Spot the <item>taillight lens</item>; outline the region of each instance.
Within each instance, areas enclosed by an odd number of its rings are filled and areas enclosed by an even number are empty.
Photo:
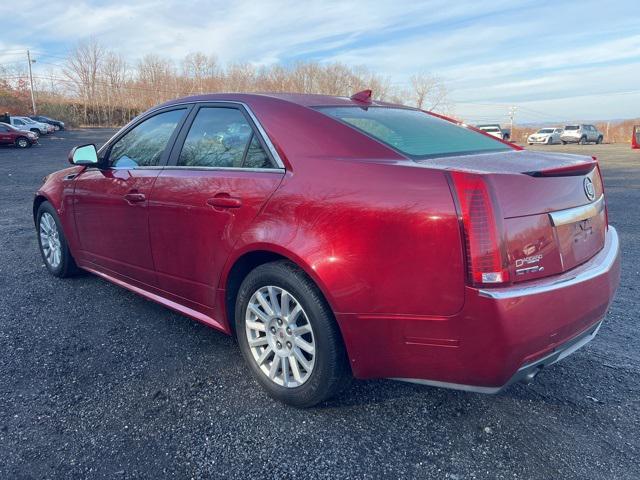
[[[478,175],[460,172],[452,172],[451,175],[459,204],[463,225],[469,278],[472,284],[477,286],[502,284],[509,281],[509,271],[505,267],[501,250],[495,213],[489,191],[486,182]]]
[[[604,181],[599,164],[599,163],[600,162],[596,163],[597,173],[597,177],[599,185],[596,184],[596,192],[598,191],[597,187],[599,186],[603,196],[605,194]],[[605,199],[605,224],[607,231],[609,226],[608,217],[608,210],[606,202],[606,197]],[[592,157],[593,159],[597,161],[597,157]]]

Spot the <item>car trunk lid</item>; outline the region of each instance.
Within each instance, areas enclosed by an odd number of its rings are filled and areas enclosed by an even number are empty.
[[[419,163],[457,172],[464,172],[474,174],[482,178],[491,192],[494,214],[498,219],[498,238],[502,245],[505,266],[508,270],[510,282],[520,282],[562,273],[588,260],[603,248],[607,223],[602,183],[596,159],[591,157],[553,153],[540,153],[524,150],[424,160]]]

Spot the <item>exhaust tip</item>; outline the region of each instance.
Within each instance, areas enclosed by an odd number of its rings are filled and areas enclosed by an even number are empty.
[[[542,366],[534,369],[529,372],[523,377],[521,381],[526,384],[528,384],[532,383],[535,378],[540,372],[542,370]]]

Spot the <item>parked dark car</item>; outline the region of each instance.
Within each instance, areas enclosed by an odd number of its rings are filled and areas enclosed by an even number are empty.
[[[52,125],[58,129],[59,130],[65,130],[65,126],[64,122],[49,118],[49,117],[38,115],[34,116],[30,116],[29,118],[42,123],[46,123]]]
[[[237,338],[250,372],[273,397],[297,406],[311,406],[340,391],[351,378],[392,378],[449,388],[494,394],[515,381],[527,380],[594,339],[620,282],[619,235],[608,223],[603,183],[595,157],[528,151],[441,116],[405,106],[373,101],[368,91],[349,98],[315,95],[216,94],[177,99],[152,109],[133,120],[97,151],[93,144],[75,148],[69,155],[71,167],[49,175],[34,197],[33,212],[42,257],[50,274],[63,278],[81,268]]]
[[[0,144],[12,144],[20,148],[26,148],[38,142],[36,133],[19,130],[8,124],[4,123],[0,123]]]

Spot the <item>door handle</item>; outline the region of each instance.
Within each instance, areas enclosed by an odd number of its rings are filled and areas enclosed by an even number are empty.
[[[146,199],[145,195],[140,193],[128,193],[124,195],[125,200],[130,203],[140,203],[145,201]]]
[[[206,201],[207,205],[216,208],[223,208],[227,209],[232,208],[238,208],[242,206],[242,202],[239,198],[231,197],[226,195],[222,195],[211,198]]]

